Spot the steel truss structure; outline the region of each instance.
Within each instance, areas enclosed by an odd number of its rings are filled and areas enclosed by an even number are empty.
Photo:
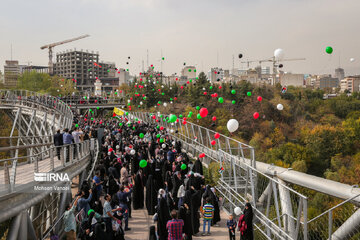
[[[161,120],[160,113],[132,112],[130,116],[130,121],[140,120],[145,122],[159,124],[165,127],[168,134],[174,139],[181,142],[184,150],[196,157],[201,153],[205,153],[206,157],[202,160],[204,165],[209,166],[212,161],[216,163],[218,168],[224,169],[218,182],[216,188],[223,199],[223,208],[231,214],[235,207],[243,207],[247,200],[254,208],[255,217],[254,221],[255,239],[360,239],[360,211],[358,207],[360,203],[360,189],[355,187],[306,174],[256,161],[254,148],[229,137],[220,134],[220,138],[213,139],[216,132],[190,122],[184,124],[180,121],[173,123],[169,123],[165,120],[166,114]],[[308,220],[308,198],[294,189],[294,187],[311,189],[337,199],[343,201],[314,218]],[[343,216],[340,221],[333,218],[334,213],[342,212]],[[151,115],[156,115],[160,122],[156,122]],[[215,145],[210,144],[213,140],[217,141]]]
[[[0,90],[0,108],[13,120],[13,124],[10,135],[1,137],[9,142],[8,146],[1,146],[0,151],[7,151],[13,154],[7,159],[0,159],[0,223],[11,219],[7,239],[41,239],[46,237],[51,229],[56,227],[59,233],[62,229],[62,217],[66,206],[71,200],[71,192],[63,190],[51,191],[44,190],[36,193],[32,191],[35,185],[43,186],[41,182],[35,182],[34,173],[45,172],[67,173],[70,180],[79,176],[79,187],[84,179],[89,179],[94,169],[98,153],[98,142],[93,139],[77,144],[64,145],[60,148],[53,146],[53,134],[56,129],[71,128],[73,119],[73,115],[69,107],[64,103],[56,98],[26,91],[16,91]],[[70,182],[55,182],[53,186],[66,187]]]

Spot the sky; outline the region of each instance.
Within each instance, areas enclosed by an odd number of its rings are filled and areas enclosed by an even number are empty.
[[[162,71],[166,74],[180,73],[184,62],[188,65],[195,65],[198,70],[207,72],[210,68],[218,66],[227,69],[231,69],[234,61],[235,68],[247,68],[241,61],[265,59],[272,57],[275,49],[280,48],[284,50],[285,58],[306,58],[305,61],[284,62],[284,71],[295,73],[316,74],[333,74],[336,67],[344,67],[346,75],[360,74],[360,16],[359,12],[360,0],[177,0],[13,0],[9,1],[1,0],[0,15],[0,65],[4,65],[6,60],[11,59],[11,45],[14,60],[19,60],[19,64],[48,65],[48,52],[39,48],[44,45],[89,33],[90,37],[53,48],[55,53],[70,49],[98,51],[102,61],[115,62],[117,67],[129,68],[132,75],[142,70],[142,60],[146,67],[147,49],[149,53],[149,64],[153,64],[157,70],[161,70],[160,57],[166,58],[162,64]],[[327,46],[333,47],[334,51],[330,56],[324,51]],[[350,58],[355,58],[355,62],[350,62]],[[243,59],[237,56],[243,53]],[[256,67],[255,63],[250,67]]]

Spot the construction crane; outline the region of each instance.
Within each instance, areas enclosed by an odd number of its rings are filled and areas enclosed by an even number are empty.
[[[49,50],[49,74],[52,75],[53,73],[53,64],[52,60],[53,56],[53,47],[67,43],[82,39],[91,36],[87,34],[85,35],[84,35],[74,38],[58,42],[42,46],[42,47],[39,48],[42,50],[48,48]]]
[[[261,69],[261,63],[266,62],[272,62],[273,66],[273,85],[277,82],[276,79],[277,72],[277,68],[280,64],[282,62],[292,61],[296,61],[307,60],[304,58],[297,58],[287,59],[277,60],[274,55],[274,57],[268,58],[269,59],[258,60],[244,61],[240,63],[247,63],[248,68],[249,68],[249,64],[254,62],[258,62]]]

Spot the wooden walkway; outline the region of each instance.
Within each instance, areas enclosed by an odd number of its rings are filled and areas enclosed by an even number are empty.
[[[131,230],[125,232],[125,240],[148,240],[149,226],[157,224],[153,222],[152,217],[148,216],[146,209],[141,210],[132,210],[132,217],[129,221],[129,226]],[[226,227],[226,222],[229,216],[225,212],[221,211],[221,221],[218,227],[211,227],[210,231],[212,235],[208,236],[201,236],[203,226],[202,219],[200,219],[201,226],[200,227],[200,232],[197,236],[193,236],[193,239],[216,240],[222,240],[229,239],[228,230]],[[239,232],[237,232],[236,239],[239,239]]]
[[[16,171],[16,175],[15,184],[25,184],[34,181],[35,164],[34,162],[28,164],[18,165]],[[38,172],[50,172],[50,158],[45,159],[38,162]],[[5,180],[4,169],[0,169],[0,185],[1,185],[5,184]],[[54,166],[55,170],[56,168],[61,166],[61,161],[56,158],[58,157],[54,157]],[[9,168],[9,172],[11,173],[11,168]]]

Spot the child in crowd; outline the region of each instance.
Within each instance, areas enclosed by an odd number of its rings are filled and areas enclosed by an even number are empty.
[[[229,215],[229,219],[227,221],[227,228],[228,226],[230,240],[235,240],[235,233],[236,225],[236,223],[237,225],[236,220],[233,220],[233,216],[231,215]]]
[[[202,236],[204,236],[206,235],[205,231],[206,227],[206,224],[208,224],[208,228],[207,235],[210,235],[210,228],[211,224],[214,214],[214,206],[210,203],[210,199],[206,199],[206,203],[203,207],[203,217],[204,221],[203,226],[203,231]]]

